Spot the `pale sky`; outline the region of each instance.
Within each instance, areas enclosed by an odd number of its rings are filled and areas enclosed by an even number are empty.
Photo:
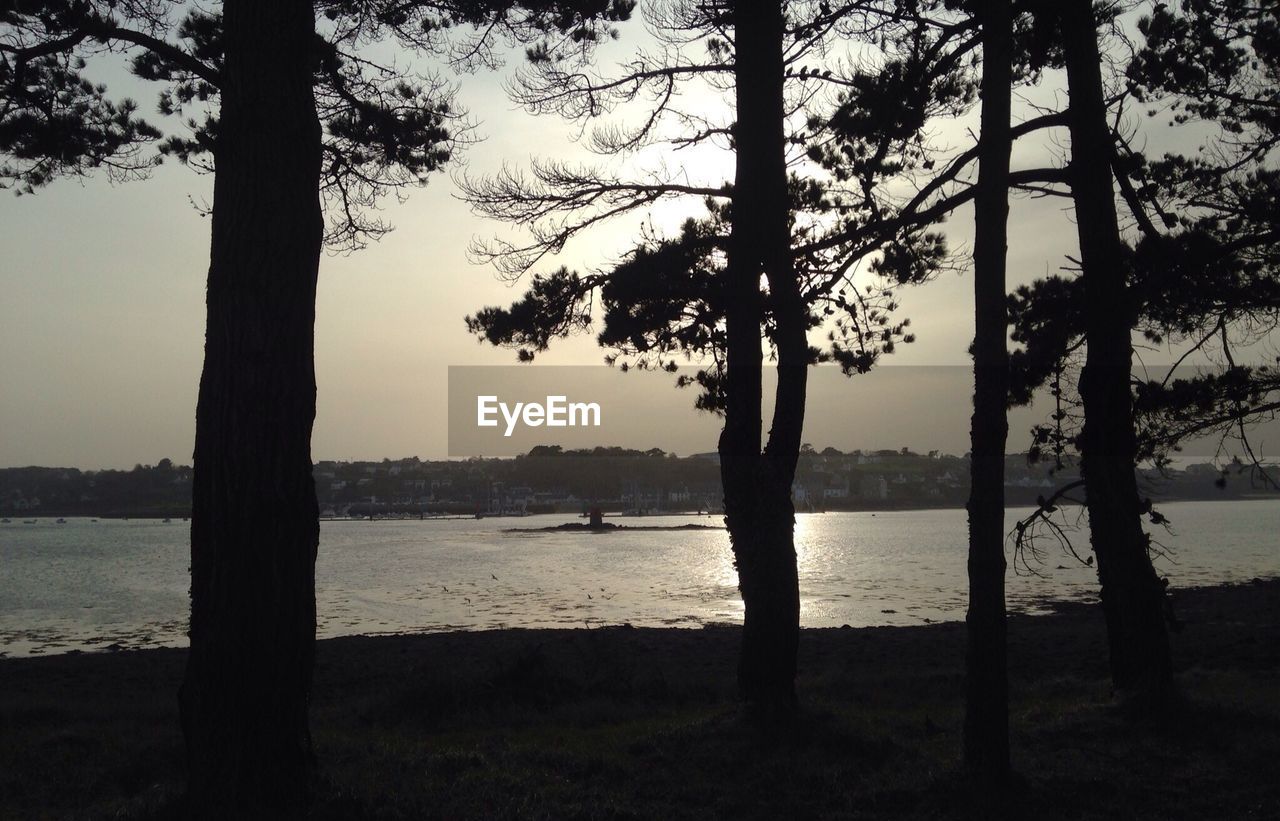
[[[30,197],[0,196],[0,466],[39,465],[116,468],[168,458],[189,464],[202,351],[209,224],[190,203],[210,200],[212,180],[170,161],[146,181],[113,186],[103,178],[58,181]],[[467,334],[462,317],[487,304],[507,304],[522,293],[465,258],[468,239],[503,229],[470,214],[447,174],[437,174],[403,204],[388,203],[384,215],[397,229],[380,242],[351,256],[325,256],[321,261],[316,330],[318,409],[313,446],[315,459],[443,458],[447,454],[445,377],[449,365],[512,364],[514,353],[482,346]],[[535,118],[514,109],[502,91],[502,73],[462,77],[459,100],[478,122],[483,142],[466,149],[467,170],[479,173],[538,157],[582,156],[571,140],[576,128],[550,116]],[[927,286],[901,291],[902,315],[911,317],[918,341],[885,360],[895,365],[968,365],[966,349],[972,334],[972,280],[968,275],[948,274]],[[1019,200],[1011,210],[1010,287],[1056,270],[1074,250],[1074,227],[1062,199]],[[604,262],[633,237],[642,218],[634,214],[569,246],[562,261],[578,266]],[[603,355],[589,336],[557,344],[538,361],[547,364],[599,364]],[[825,425],[819,446],[924,447],[926,440],[865,443],[852,428],[846,436]],[[945,227],[954,248],[970,246],[971,212],[955,214]],[[1046,137],[1018,147],[1014,167],[1029,166],[1054,148]],[[732,163],[703,156],[690,168],[718,185]],[[154,107],[155,90],[111,85],[137,95],[146,113]],[[611,53],[626,55],[632,25]],[[962,453],[968,446],[961,436],[944,450]],[[966,397],[956,397],[955,413],[967,414]],[[958,128],[954,145],[968,139]],[[667,164],[686,162],[678,153]]]

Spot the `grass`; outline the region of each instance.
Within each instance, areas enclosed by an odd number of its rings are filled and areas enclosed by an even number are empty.
[[[1188,629],[1174,636],[1181,699],[1161,720],[1135,720],[1111,695],[1105,673],[1100,620],[1092,608],[1077,604],[1051,616],[1011,620],[1012,729],[1017,783],[1003,795],[971,790],[959,775],[963,626],[804,631],[801,653],[803,711],[795,725],[762,729],[742,722],[732,687],[734,629],[525,631],[330,640],[319,645],[312,724],[320,770],[315,817],[323,819],[513,818],[528,819],[849,819],[894,818],[1179,819],[1280,818],[1280,680],[1279,584],[1267,583],[1179,592],[1178,607]],[[183,652],[155,650],[0,661],[0,817],[18,819],[174,818],[184,776],[175,696]]]

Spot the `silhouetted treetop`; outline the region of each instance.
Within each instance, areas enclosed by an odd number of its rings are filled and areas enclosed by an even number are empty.
[[[1123,305],[1134,331],[1148,344],[1166,346],[1175,358],[1175,366],[1133,381],[1139,458],[1165,459],[1189,437],[1213,435],[1249,450],[1247,424],[1274,417],[1280,399],[1268,342],[1280,321],[1280,256],[1275,215],[1280,207],[1280,172],[1273,166],[1280,114],[1277,80],[1280,76],[1280,33],[1275,6],[1224,0],[1192,0],[1176,6],[1158,2],[1137,25],[1141,37],[1128,61],[1118,66],[1123,89],[1112,103],[1116,111],[1135,100],[1147,110],[1144,126],[1194,126],[1196,148],[1150,157],[1134,147],[1141,132],[1131,127],[1114,129],[1113,173],[1134,226],[1123,252],[1130,304]],[[1083,345],[1082,285],[1077,278],[1051,277],[1019,290],[1010,298],[1015,340],[1024,346],[1014,356],[1015,401],[1028,401],[1034,388],[1049,384],[1059,402],[1052,423],[1035,431],[1037,444],[1060,451],[1073,446],[1078,420],[1066,376],[1075,371]],[[1195,363],[1202,371],[1191,378],[1177,366]]]
[[[0,169],[0,185],[27,194],[63,175],[78,176],[103,168],[114,181],[142,177],[166,155],[204,171],[212,170],[217,144],[217,109],[222,55],[220,14],[171,0],[80,0],[74,3],[20,0],[0,11],[0,150],[6,158]],[[379,199],[425,182],[468,139],[469,125],[454,101],[455,89],[435,73],[417,74],[373,54],[369,46],[386,41],[461,69],[497,65],[499,44],[528,43],[533,51],[583,52],[593,43],[616,32],[611,24],[628,18],[630,0],[600,0],[402,3],[385,0],[317,2],[321,20],[313,52],[316,102],[324,131],[321,189],[327,213],[326,243],[341,249],[355,249],[391,230],[374,212]],[[135,100],[110,98],[107,87],[91,79],[94,67],[107,54],[125,54],[134,76],[163,85],[156,111],[163,119],[154,124],[141,117]]]
[[[715,408],[726,311],[722,279],[738,195],[733,184],[655,163],[616,164],[660,143],[678,151],[708,144],[736,151],[734,111],[707,105],[697,88],[727,97],[739,58],[728,5],[672,1],[646,4],[643,11],[655,41],[609,71],[550,58],[531,62],[519,71],[511,95],[530,112],[557,114],[582,126],[589,147],[604,158],[597,167],[538,158],[524,170],[508,168],[491,177],[459,179],[467,199],[478,212],[525,229],[525,239],[480,241],[472,249],[477,260],[494,263],[503,278],[519,279],[586,230],[665,200],[683,201],[704,212],[665,232],[646,221],[636,244],[606,269],[582,274],[564,269],[534,276],[526,295],[508,308],[487,307],[468,318],[468,329],[490,343],[513,347],[527,361],[559,337],[588,329],[596,309],[603,321],[597,340],[610,351],[608,362],[673,369],[681,359],[713,363],[695,379],[705,389],[699,405]],[[892,319],[897,285],[926,280],[950,263],[945,240],[929,227],[972,197],[973,149],[947,153],[930,144],[925,124],[935,117],[958,115],[974,104],[975,22],[946,3],[790,3],[783,4],[783,124],[789,171],[790,247],[808,332],[822,327],[827,339],[810,350],[811,362],[834,362],[850,373],[868,370],[878,356],[913,338],[905,321]],[[775,329],[776,295],[762,283],[763,335],[771,342]],[[1060,171],[1025,171],[1014,182],[1024,184],[1058,180]],[[1018,128],[1016,137],[1063,122],[1050,114]],[[904,197],[904,179],[916,184]],[[854,282],[865,274],[872,284]]]
[[[1133,92],[1146,103],[1166,102],[1175,122],[1198,120],[1217,122],[1233,146],[1243,149],[1246,157],[1262,157],[1275,146],[1280,129],[1280,14],[1273,3],[1238,0],[1185,0],[1174,7],[1164,2],[1156,3],[1149,14],[1137,24],[1144,41],[1126,71]]]

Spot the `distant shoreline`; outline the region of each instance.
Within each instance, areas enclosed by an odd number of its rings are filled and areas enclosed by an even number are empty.
[[[144,509],[132,512],[88,513],[71,510],[56,510],[33,513],[26,511],[0,511],[0,516],[12,519],[11,524],[18,524],[27,519],[43,520],[61,518],[119,520],[142,520],[171,519],[175,524],[190,519],[191,512],[156,511]],[[796,515],[819,515],[827,513],[866,513],[944,510],[965,510],[964,504],[946,504],[938,505],[901,503],[877,506],[859,505],[832,507],[821,510],[807,510],[797,505]],[[415,513],[399,515],[378,514],[373,517],[374,521],[397,521],[468,520],[482,518],[520,519],[529,516],[557,515],[572,517],[580,514],[570,511],[542,511],[524,516],[486,513],[479,517],[472,514],[450,513],[419,515]],[[1219,497],[1206,496],[1200,497],[1152,498],[1155,505],[1190,502],[1280,502],[1280,493],[1254,493]],[[611,511],[604,512],[605,518],[645,519],[649,518],[687,516],[722,516],[722,512],[711,512],[691,510],[669,510],[637,515]],[[370,521],[370,516],[322,516],[318,521]],[[1006,508],[1035,507],[1035,498],[1028,501],[1014,500],[1006,502]],[[1074,502],[1068,500],[1059,502],[1060,507],[1076,506]]]
[[[489,511],[578,514],[591,507],[608,513],[649,512],[673,515],[720,509],[723,503],[722,478],[716,452],[679,457],[661,452],[603,448],[581,453],[536,447],[522,458],[432,462],[413,458],[375,462],[316,462],[313,471],[319,513],[332,517],[468,517]],[[965,458],[938,453],[918,454],[905,449],[846,453],[832,449],[802,451],[792,486],[796,509],[867,512],[964,508],[967,502],[970,465]],[[156,466],[139,465],[129,471],[83,471],[71,468],[24,467],[0,469],[0,517],[190,518],[194,469],[163,458]],[[1145,467],[1135,470],[1142,493],[1164,502],[1280,497],[1243,465],[1225,467],[1195,462],[1180,470],[1160,471]],[[1008,506],[1035,505],[1038,499],[1079,478],[1076,467],[1030,462],[1025,454],[1008,454],[1005,460],[1005,498]]]

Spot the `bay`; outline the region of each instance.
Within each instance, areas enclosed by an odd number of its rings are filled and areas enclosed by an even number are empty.
[[[742,612],[727,534],[721,529],[592,533],[530,531],[575,519],[563,515],[453,520],[323,521],[316,567],[319,636],[513,628],[578,628],[622,624],[690,627],[741,620]],[[0,655],[20,656],[103,649],[185,645],[188,599],[188,523],[178,522],[70,519],[64,524],[41,520],[0,525]],[[905,625],[963,619],[966,605],[966,512],[951,510],[799,514],[796,533],[804,625],[811,627]],[[1280,576],[1280,506],[1273,501],[1173,502],[1159,508],[1172,522],[1170,529],[1148,527],[1158,545],[1157,569],[1176,588]],[[1031,614],[1047,611],[1055,602],[1096,598],[1096,573],[1046,537],[1041,556],[1015,559],[1010,543],[1009,609]],[[627,525],[720,525],[718,517],[657,516],[609,519]],[[1087,555],[1087,531],[1075,508],[1067,508],[1066,520],[1081,527],[1067,534],[1082,556]],[[1028,512],[1010,510],[1009,525]]]

